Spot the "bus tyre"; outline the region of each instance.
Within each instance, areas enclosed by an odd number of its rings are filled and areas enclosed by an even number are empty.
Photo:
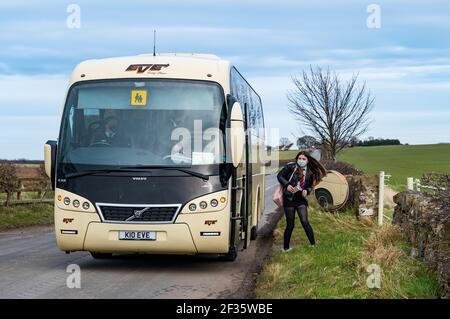
[[[111,253],[102,253],[90,252],[93,258],[96,259],[105,259],[113,257]]]
[[[256,240],[257,236],[257,227],[255,226],[254,225],[251,229],[250,239],[252,240]]]
[[[319,205],[324,209],[327,210],[332,208],[333,204],[333,199],[331,194],[328,190],[321,188],[316,190],[315,191],[315,196]]]
[[[225,261],[234,261],[237,257],[237,248],[235,246],[230,248],[228,253],[224,255],[223,255],[222,259]]]

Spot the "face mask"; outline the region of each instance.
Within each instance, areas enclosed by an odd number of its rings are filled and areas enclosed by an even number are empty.
[[[302,169],[303,168],[307,166],[307,162],[303,160],[299,160],[297,161],[298,167],[299,165]]]

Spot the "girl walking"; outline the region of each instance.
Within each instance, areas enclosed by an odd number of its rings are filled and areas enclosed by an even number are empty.
[[[308,201],[307,197],[312,191],[314,186],[321,181],[326,174],[326,170],[315,158],[311,157],[309,153],[305,151],[300,151],[295,158],[295,162],[290,162],[278,173],[277,178],[283,188],[283,205],[286,218],[286,227],[284,233],[284,241],[283,250],[286,252],[290,250],[290,242],[295,220],[295,212],[297,212],[304,230],[311,245],[315,245],[314,231],[308,220]]]

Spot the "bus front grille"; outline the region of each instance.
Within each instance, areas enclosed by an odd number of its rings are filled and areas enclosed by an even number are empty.
[[[117,205],[96,204],[103,221],[108,222],[153,223],[169,223],[174,221],[181,205],[150,205],[146,206],[142,205],[137,206],[133,205],[128,206],[124,205],[117,206]]]

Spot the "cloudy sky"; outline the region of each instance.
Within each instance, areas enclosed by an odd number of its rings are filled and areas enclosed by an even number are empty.
[[[280,129],[281,135],[291,138],[302,130],[287,110],[286,92],[291,86],[291,77],[313,64],[334,69],[345,78],[356,72],[376,97],[375,107],[371,115],[373,122],[365,137],[400,138],[402,143],[419,144],[450,142],[450,2],[446,0],[395,0],[265,1],[208,0],[120,1],[45,1],[0,0],[0,158],[19,158],[42,159],[43,143],[49,139],[56,139],[65,92],[70,74],[75,65],[86,59],[139,54],[153,51],[153,29],[157,29],[157,51],[211,53],[231,60],[262,96],[267,127]],[[68,28],[68,5],[75,3],[81,8],[81,28]],[[380,28],[368,27],[367,20],[371,13],[370,4],[376,4],[381,10]]]

